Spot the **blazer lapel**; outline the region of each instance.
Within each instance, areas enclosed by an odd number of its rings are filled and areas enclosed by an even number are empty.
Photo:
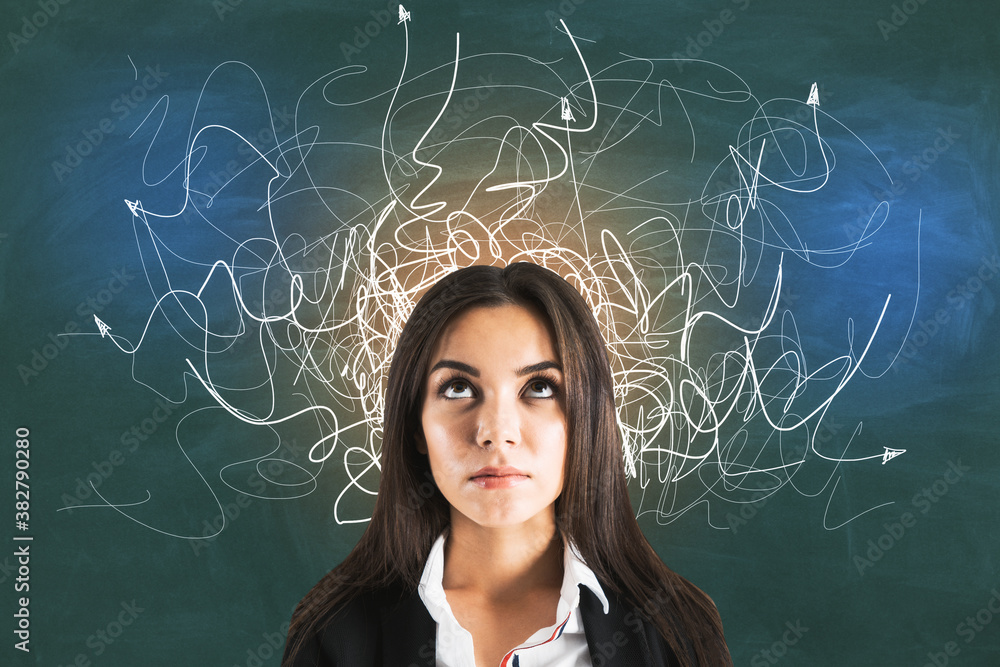
[[[436,625],[426,609],[418,594],[414,593],[397,604],[382,606],[382,651],[385,665],[410,665],[414,667],[435,667],[435,649]]]
[[[647,639],[647,632],[655,632],[638,613],[622,604],[618,597],[605,590],[609,603],[609,612],[605,614],[601,601],[585,586],[581,585],[580,612],[593,665],[607,667],[654,667]],[[382,641],[382,655],[385,665],[409,665],[415,667],[434,667],[436,654],[436,625],[417,593],[394,604],[385,604],[381,607]]]
[[[581,585],[580,611],[593,664],[608,667],[651,667],[652,661],[646,637],[645,622],[636,612],[625,608],[617,597],[604,588],[609,601],[609,612],[605,614],[601,601],[585,585]]]

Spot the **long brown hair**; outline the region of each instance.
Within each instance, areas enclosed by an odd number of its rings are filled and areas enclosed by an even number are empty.
[[[415,592],[432,544],[449,524],[449,504],[433,484],[427,457],[418,452],[414,436],[421,432],[420,413],[428,361],[435,343],[453,315],[475,306],[530,305],[542,310],[552,324],[564,372],[568,446],[563,490],[556,502],[556,524],[602,582],[653,623],[685,667],[714,667],[731,664],[717,609],[702,591],[664,565],[641,532],[630,504],[614,401],[612,376],[605,345],[593,314],[580,293],[556,273],[531,263],[515,263],[506,267],[474,266],[455,271],[439,281],[420,299],[402,331],[390,367],[385,399],[380,484],[372,519],[359,542],[343,562],[324,577],[298,604],[289,631],[289,656],[294,656],[304,639],[321,629],[324,619],[359,594],[387,589]]]

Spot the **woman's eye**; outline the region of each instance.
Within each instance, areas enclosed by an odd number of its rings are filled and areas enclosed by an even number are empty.
[[[466,381],[453,381],[444,386],[443,396],[450,399],[464,398],[468,398],[472,396],[471,387]]]
[[[556,393],[553,386],[548,380],[532,380],[526,387],[525,393],[528,398],[547,398],[551,397]]]

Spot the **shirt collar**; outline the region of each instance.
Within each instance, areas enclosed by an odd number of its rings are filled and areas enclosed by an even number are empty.
[[[579,586],[584,585],[601,601],[605,615],[609,610],[609,602],[595,574],[586,564],[573,543],[564,536],[564,573],[557,610],[557,618],[565,618],[569,612],[576,610],[579,606],[580,594]],[[433,619],[440,624],[445,617],[454,619],[443,588],[444,548],[447,536],[446,530],[437,539],[433,545],[426,561],[418,588],[418,592]]]
[[[563,617],[562,605],[565,600],[570,602],[568,610],[575,610],[579,605],[580,594],[579,586],[583,585],[590,589],[602,603],[604,613],[607,614],[609,610],[609,602],[594,572],[588,567],[574,544],[564,536],[564,576],[560,596],[559,618]]]

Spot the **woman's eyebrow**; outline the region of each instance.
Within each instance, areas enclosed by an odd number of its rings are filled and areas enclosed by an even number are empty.
[[[516,371],[517,376],[522,376],[536,373],[550,369],[554,369],[562,372],[561,365],[553,361],[544,361],[532,365],[526,366]]]
[[[439,361],[430,369],[429,374],[431,374],[440,369],[444,368],[448,368],[460,371],[476,378],[480,377],[480,373],[479,370],[467,364],[453,360],[444,359]]]

